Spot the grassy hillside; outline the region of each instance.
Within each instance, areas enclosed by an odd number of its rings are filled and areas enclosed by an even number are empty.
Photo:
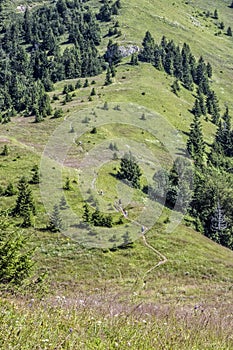
[[[197,57],[201,55],[207,60],[209,60],[214,67],[214,78],[213,76],[214,87],[221,96],[221,102],[232,103],[229,94],[232,88],[231,83],[232,69],[232,65],[230,57],[232,57],[233,43],[232,38],[225,35],[226,28],[231,25],[232,11],[229,7],[229,1],[195,1],[195,3],[191,1],[179,1],[172,2],[150,1],[142,2],[138,1],[123,3],[123,8],[122,23],[124,39],[126,43],[132,42],[140,45],[142,35],[146,30],[150,30],[154,37],[159,41],[164,34],[168,39],[172,39],[178,44],[185,42],[189,43],[193,52]],[[212,14],[216,8],[218,11],[219,19],[206,18],[204,12],[210,11]],[[218,23],[224,21],[225,28],[220,35],[214,35],[219,32]]]
[[[37,268],[33,281],[45,273],[45,279],[38,285],[27,281],[23,289],[10,293],[7,285],[0,295],[1,316],[0,347],[4,349],[169,349],[229,349],[233,348],[232,321],[233,252],[215,243],[194,230],[192,217],[184,217],[177,227],[170,209],[147,201],[143,194],[125,187],[117,187],[117,180],[110,174],[120,166],[109,150],[109,143],[116,142],[119,156],[131,149],[143,167],[143,184],[151,183],[156,168],[171,166],[173,157],[183,151],[192,117],[190,110],[194,102],[194,95],[182,87],[178,98],[171,90],[173,78],[145,63],[134,66],[129,65],[130,57],[125,57],[118,67],[112,85],[104,86],[106,72],[88,79],[90,86],[74,90],[71,102],[64,103],[63,89],[65,84],[75,84],[77,79],[58,82],[50,94],[53,109],[62,108],[64,115],[58,119],[46,118],[42,123],[34,124],[34,117],[14,116],[10,123],[0,125],[0,148],[7,144],[9,148],[9,156],[0,156],[0,185],[4,188],[11,182],[16,186],[20,177],[26,175],[30,180],[33,166],[41,164],[42,180],[50,178],[49,186],[30,185],[38,208],[32,227],[22,231],[29,240],[29,246],[35,248],[35,260]],[[114,17],[112,21],[118,20],[122,34],[112,39],[122,45],[140,45],[147,29],[159,43],[163,35],[179,44],[188,43],[197,58],[202,55],[213,67],[212,85],[219,98],[221,109],[227,103],[231,112],[233,105],[231,94],[233,87],[232,73],[233,39],[225,35],[226,29],[231,23],[233,10],[228,7],[230,1],[156,1],[121,0],[122,6],[119,15]],[[121,213],[114,208],[114,203],[121,198],[127,205],[129,216],[114,231],[118,244],[126,230],[134,240],[131,248],[110,250],[108,244],[114,233],[98,228],[93,235],[74,227],[74,241],[71,234],[50,233],[46,228],[48,217],[46,209],[60,199],[63,193],[76,219],[82,217],[84,200],[92,193],[101,209],[113,214],[115,220],[119,219]],[[207,145],[212,142],[216,127],[212,123],[202,120],[204,135]],[[55,139],[56,148],[50,153],[58,158],[46,168],[47,153],[42,154]],[[14,205],[16,199],[16,195],[10,197],[1,197],[1,209],[5,210]],[[71,191],[61,191],[67,176],[71,179]],[[219,15],[218,21],[204,15],[206,11],[214,12],[216,8]],[[104,36],[99,51],[105,51],[109,38]],[[63,164],[62,151],[67,141],[70,145]],[[112,23],[102,23],[102,34],[106,34]],[[99,3],[91,0],[87,4],[96,11]],[[141,226],[148,217],[146,232],[141,232]],[[218,24],[223,21],[226,28],[220,34]],[[16,229],[20,229],[21,219],[17,218]],[[103,110],[104,102],[108,102],[108,111]],[[175,137],[167,142],[169,132]],[[146,121],[141,120],[141,113],[145,113]],[[94,86],[96,94],[89,98]],[[95,126],[98,133],[90,133]],[[70,215],[63,211],[64,219]],[[174,221],[174,229],[168,230]],[[75,134],[69,132],[73,126]],[[98,195],[102,190],[105,196]],[[153,204],[154,212],[149,210]],[[82,87],[85,78],[81,79]]]

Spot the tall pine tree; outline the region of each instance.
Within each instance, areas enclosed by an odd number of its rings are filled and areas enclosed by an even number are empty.
[[[18,187],[18,195],[16,200],[16,204],[13,210],[13,215],[16,216],[20,216],[25,217],[23,216],[28,215],[28,211],[29,211],[33,214],[37,213],[36,212],[36,209],[31,190],[25,177],[23,177],[19,180]]]
[[[135,159],[132,155],[131,153],[126,153],[121,160],[120,167],[119,172],[118,170],[117,177],[120,179],[124,180],[128,180],[134,188],[140,188],[140,178],[142,174],[141,170]]]
[[[194,160],[196,165],[199,166],[203,165],[205,150],[205,146],[203,136],[201,123],[199,117],[195,116],[194,115],[194,119],[190,127],[189,137],[187,143],[187,149],[190,155]]]

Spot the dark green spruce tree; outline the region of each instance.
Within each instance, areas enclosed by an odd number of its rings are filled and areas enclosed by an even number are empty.
[[[32,178],[30,182],[30,183],[35,184],[39,184],[40,180],[39,170],[38,167],[36,167],[33,169],[33,173]]]
[[[228,163],[228,161],[230,165],[230,158],[228,159],[225,157],[232,157],[233,155],[233,134],[231,128],[231,116],[230,118],[228,107],[226,107],[226,109],[221,121],[219,122],[214,141],[212,145],[210,153],[208,158],[210,163],[214,166],[217,167],[222,167],[226,170],[229,168]]]
[[[104,85],[106,86],[112,84],[111,73],[110,67],[109,69],[108,67],[106,74],[105,81]]]
[[[139,55],[140,60],[144,62],[152,63],[153,65],[155,56],[154,55],[155,48],[155,44],[154,40],[149,31],[147,31],[143,40],[142,44],[143,48]]]
[[[205,146],[203,137],[202,128],[200,120],[200,118],[194,115],[194,119],[190,127],[189,137],[187,143],[187,149],[190,155],[194,160],[195,161],[195,165],[199,166],[203,165],[204,159],[205,150]]]
[[[34,264],[32,259],[33,257],[33,250],[28,250],[27,243],[28,239],[23,234],[21,231],[17,230],[12,231],[10,228],[10,224],[7,222],[7,218],[3,218],[5,220],[0,222],[0,284],[22,284],[25,278],[29,277],[32,271],[32,268]]]
[[[194,103],[193,110],[192,108],[192,113],[193,113],[195,117],[199,118],[202,114],[202,110],[201,108],[200,101],[197,97]]]
[[[212,122],[217,125],[218,125],[220,118],[220,111],[218,99],[216,93],[212,90],[213,91],[209,91],[207,97],[206,102],[207,112],[211,115],[212,119]]]
[[[232,30],[230,26],[227,28],[227,34],[228,36],[232,36]]]
[[[135,159],[131,153],[126,153],[122,158],[120,164],[120,168],[117,174],[117,178],[124,180],[128,180],[132,186],[132,187],[136,188],[140,188],[140,178],[142,174],[141,170]]]
[[[59,208],[62,210],[64,210],[68,208],[67,202],[64,195],[63,195],[60,200],[59,204]]]
[[[89,223],[91,219],[91,215],[89,207],[87,203],[85,203],[83,207],[84,210],[82,218],[83,218],[83,221],[88,223],[88,221]]]
[[[54,205],[52,214],[50,215],[49,222],[47,228],[49,231],[54,232],[59,232],[61,231],[63,227],[62,220],[60,214],[59,206],[58,205]]]
[[[223,117],[223,144],[224,152],[226,156],[231,157],[233,156],[233,133],[231,129],[231,116],[230,116],[228,107],[227,106],[224,114]]]
[[[25,217],[23,216],[28,215],[28,211],[35,215],[36,211],[36,209],[34,201],[32,196],[32,192],[29,186],[27,179],[23,177],[19,180],[18,187],[18,195],[16,200],[16,204],[12,212],[14,216],[20,216]]]

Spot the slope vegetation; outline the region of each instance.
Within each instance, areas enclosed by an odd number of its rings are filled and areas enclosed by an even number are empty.
[[[109,150],[109,144],[118,144],[118,157],[131,148],[138,156],[149,155],[164,167],[170,168],[173,156],[160,137],[166,138],[167,128],[159,122],[160,118],[174,131],[174,139],[181,137],[185,145],[190,124],[193,118],[191,111],[195,98],[194,94],[182,87],[178,97],[170,90],[174,79],[148,63],[130,64],[130,57],[126,57],[118,64],[111,84],[105,85],[106,71],[89,79],[85,87],[86,78],[68,79],[54,84],[54,90],[49,93],[53,110],[63,109],[61,118],[46,117],[41,123],[34,123],[34,115],[26,118],[21,115],[13,116],[10,123],[0,125],[0,146],[8,145],[9,155],[0,157],[1,188],[5,189],[11,181],[16,188],[19,179],[24,175],[31,179],[35,165],[39,166],[48,154],[43,152],[60,127],[61,131],[53,164],[49,164],[48,173],[53,184],[56,170],[61,174],[61,182],[56,188],[57,202],[64,193],[68,206],[81,218],[83,214],[83,196],[97,198],[98,206],[108,210],[116,220],[120,218],[121,211],[114,204],[120,200],[127,200],[128,217],[122,217],[124,228],[132,238],[119,249],[108,249],[109,237],[101,227],[97,233],[91,231],[87,236],[103,249],[87,248],[83,236],[79,239],[63,233],[52,233],[47,229],[48,217],[41,194],[40,184],[30,184],[37,208],[32,227],[23,229],[24,234],[30,238],[30,247],[36,248],[35,259],[37,269],[33,282],[44,275],[40,284],[28,282],[15,296],[10,295],[7,285],[0,298],[1,314],[0,348],[21,349],[127,349],[232,349],[232,318],[233,252],[215,243],[194,230],[193,219],[186,216],[179,225],[169,230],[172,213],[168,208],[158,205],[159,214],[147,231],[137,225],[131,227],[129,222],[142,214],[146,201],[144,194],[124,187],[117,188],[117,181],[111,174],[119,165]],[[159,44],[163,35],[181,46],[186,41],[196,57],[203,56],[213,67],[212,85],[218,96],[221,109],[227,104],[233,111],[232,93],[233,85],[232,74],[233,38],[226,35],[226,28],[230,26],[233,12],[228,1],[195,1],[121,0],[120,13],[109,22],[100,24],[103,36],[99,49],[101,53],[105,53],[109,38],[106,34],[114,21],[118,20],[121,35],[111,36],[112,40],[126,47],[130,45],[142,46],[143,37],[148,29]],[[207,146],[213,141],[216,125],[202,120],[204,135]],[[1,196],[1,209],[6,211],[14,206],[18,194],[10,196]],[[60,163],[61,145],[68,140],[71,144],[64,163]],[[147,168],[144,183],[151,183],[155,169],[149,164],[140,163]],[[99,166],[95,164],[95,149],[103,153],[110,152]],[[64,88],[67,84],[75,87],[70,101],[65,101]],[[149,119],[158,115],[157,132],[152,132]],[[97,13],[100,4],[91,0],[86,3]],[[79,165],[86,163],[91,173],[80,172]],[[72,188],[63,192],[62,187],[68,177]],[[207,11],[213,14],[216,8],[218,12],[218,20],[206,15]],[[11,224],[21,229],[21,217]],[[219,29],[219,22],[224,22],[224,29]],[[52,185],[46,189],[50,195],[53,189]],[[115,123],[127,125],[124,130]],[[140,116],[145,112],[145,119],[143,123]],[[144,154],[143,143],[147,147]],[[81,87],[76,86],[79,79]]]

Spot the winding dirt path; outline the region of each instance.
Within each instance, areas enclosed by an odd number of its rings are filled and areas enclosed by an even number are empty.
[[[147,248],[153,251],[159,258],[160,259],[158,263],[157,263],[145,272],[141,279],[142,283],[142,285],[141,289],[143,289],[144,288],[146,283],[145,279],[147,275],[153,271],[155,269],[164,264],[168,261],[167,257],[160,252],[148,243],[146,236],[146,232],[149,231],[149,228],[145,227],[142,226],[142,237],[141,235],[144,244]],[[138,222],[134,220],[129,219],[127,214],[124,210],[121,205],[114,204],[116,205],[114,206],[117,211],[121,211],[122,215],[128,220],[139,226],[141,226],[142,225]]]
[[[148,243],[146,238],[145,234],[143,234],[142,239],[144,244],[147,248],[152,250],[161,260],[155,265],[145,272],[145,273],[142,278],[143,282],[143,287],[144,287],[146,282],[145,281],[146,276],[150,273],[155,269],[160,266],[166,263],[168,260],[165,255],[164,255]]]

